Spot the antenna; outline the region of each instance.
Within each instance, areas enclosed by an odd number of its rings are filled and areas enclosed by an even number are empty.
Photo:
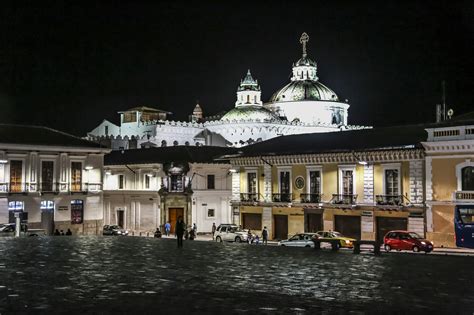
[[[446,120],[446,93],[445,88],[446,84],[444,79],[442,82],[442,119],[443,121]]]

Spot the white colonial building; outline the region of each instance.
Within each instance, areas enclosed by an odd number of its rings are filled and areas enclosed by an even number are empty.
[[[161,230],[165,222],[170,222],[173,232],[178,217],[182,216],[188,225],[196,224],[199,232],[211,232],[212,224],[231,223],[231,184],[230,163],[213,159],[230,152],[228,148],[219,147],[201,146],[188,147],[184,146],[175,146],[132,150],[114,151],[105,157],[104,216],[105,224],[117,224],[131,231],[136,235],[141,235],[151,234],[158,226]]]
[[[50,235],[54,229],[63,230],[71,229],[74,234],[94,234],[101,233],[103,221],[103,203],[102,180],[104,154],[109,153],[110,149],[101,147],[97,144],[56,130],[44,127],[0,124],[0,223],[15,222],[14,213],[19,211],[22,222],[27,223],[29,228],[42,228]]]
[[[261,89],[257,81],[252,76],[249,70],[237,89],[237,99],[233,108],[221,117],[204,117],[202,107],[197,103],[189,122],[176,122],[167,119],[168,112],[144,106],[132,108],[126,111],[120,112],[120,125],[116,125],[109,121],[105,120],[88,134],[89,139],[109,145],[114,150],[148,147],[186,145],[198,146],[203,145],[239,147],[283,135],[338,131],[365,128],[360,126],[348,126],[348,103],[340,101],[336,93],[320,82],[317,76],[317,64],[307,56],[306,45],[310,37],[304,32],[300,39],[303,49],[302,57],[293,65],[291,82],[275,92],[268,103],[264,104],[261,99]]]

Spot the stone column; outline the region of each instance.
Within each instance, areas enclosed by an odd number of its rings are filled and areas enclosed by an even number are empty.
[[[272,200],[272,167],[269,165],[265,163],[264,166],[264,186],[263,197],[265,202],[271,202]]]
[[[268,231],[268,237],[269,239],[273,239],[272,216],[272,207],[263,207],[262,212],[262,231],[265,226],[266,226]]]
[[[409,182],[410,187],[409,196],[411,203],[418,204],[423,203],[423,160],[417,160],[415,161],[409,161]]]
[[[37,186],[38,184],[37,173],[38,175],[38,168],[42,166],[38,166],[38,153],[36,152],[31,152],[30,155],[29,176],[29,180],[27,177],[26,181],[29,182],[27,189],[32,192],[37,191],[41,188]]]
[[[240,183],[240,173],[232,173],[232,200],[235,201],[240,201],[240,194],[241,190]]]
[[[374,165],[372,164],[368,164],[366,165],[365,165],[363,170],[364,172],[363,176],[364,180],[363,184],[364,186],[364,203],[373,204],[374,202]]]

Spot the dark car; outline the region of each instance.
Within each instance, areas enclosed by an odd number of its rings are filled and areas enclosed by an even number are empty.
[[[390,231],[385,235],[384,240],[384,247],[387,252],[393,249],[400,251],[401,250],[411,250],[415,252],[424,251],[427,253],[433,251],[433,243],[430,241],[421,237],[421,236],[414,232],[406,231]]]
[[[117,235],[126,236],[128,235],[128,231],[117,225],[104,225],[103,230],[103,235]]]

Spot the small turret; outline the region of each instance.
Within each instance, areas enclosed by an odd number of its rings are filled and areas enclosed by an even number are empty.
[[[249,69],[245,77],[241,82],[237,90],[237,100],[235,104],[236,106],[257,105],[262,105],[261,96],[261,90],[258,84],[258,81],[253,79],[253,78]]]

